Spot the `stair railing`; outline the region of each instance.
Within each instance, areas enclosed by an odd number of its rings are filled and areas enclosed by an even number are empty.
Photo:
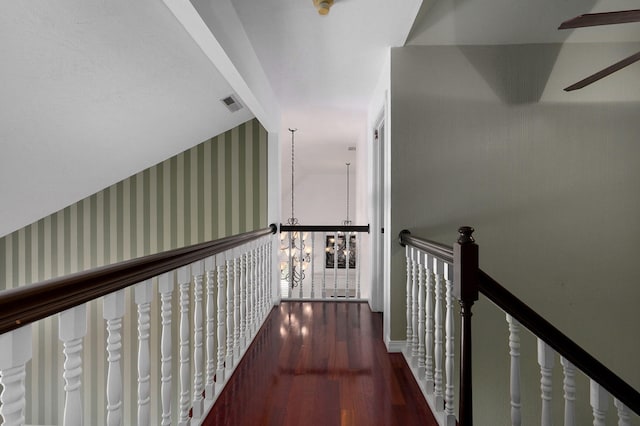
[[[590,402],[595,426],[605,425],[609,394],[613,397],[619,426],[631,426],[630,411],[640,416],[640,393],[588,353],[478,267],[478,248],[472,235],[473,227],[460,227],[460,237],[453,247],[413,236],[404,229],[399,236],[400,244],[405,247],[407,271],[407,333],[404,354],[440,425],[455,425],[454,392],[456,385],[453,381],[454,340],[453,301],[459,301],[461,314],[460,353],[459,406],[457,420],[460,426],[473,426],[472,398],[471,327],[471,308],[481,293],[505,312],[509,330],[511,418],[512,425],[522,424],[520,393],[519,334],[522,325],[537,337],[542,405],[540,422],[544,426],[553,425],[551,409],[551,371],[556,353],[560,356],[563,369],[564,413],[564,426],[576,426],[575,403],[575,373],[578,369],[590,379]],[[445,360],[445,374],[441,373],[443,355]]]
[[[122,339],[123,316],[137,313],[126,311],[125,290],[130,289],[137,308],[138,346],[137,357],[138,389],[128,390],[137,403],[137,424],[187,425],[201,422],[226,383],[272,307],[271,284],[272,235],[277,232],[276,224],[264,229],[139,258],[22,287],[0,292],[0,383],[3,389],[0,399],[0,417],[2,424],[23,425],[28,404],[25,393],[25,367],[32,355],[32,323],[56,315],[65,358],[63,375],[65,382],[63,425],[99,424],[118,425],[129,422],[123,419],[123,406],[133,401],[123,399],[122,348],[130,339]],[[82,353],[83,339],[87,332],[87,303],[102,297],[107,336],[106,419],[85,419],[83,413]],[[160,297],[159,322],[162,328],[158,347],[151,347],[149,337],[151,302],[156,290]],[[152,395],[150,384],[152,380],[160,385],[160,401],[153,401],[159,412],[151,413]],[[179,347],[179,366],[177,372],[171,357],[175,346]],[[154,351],[161,353],[159,365],[151,366],[150,355]],[[177,299],[179,310],[175,313],[171,303]],[[177,336],[171,331],[174,323],[179,324]]]
[[[361,261],[360,257],[363,241],[362,235],[369,232],[369,226],[345,225],[284,225],[280,224],[281,248],[281,298],[291,300],[363,300],[360,281]]]

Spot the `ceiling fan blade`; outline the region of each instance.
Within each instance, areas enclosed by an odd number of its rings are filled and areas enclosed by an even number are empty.
[[[563,22],[558,29],[564,29],[585,27],[602,25],[606,25],[623,23],[640,22],[640,9],[633,10],[610,12],[600,13],[584,14]]]
[[[591,75],[580,81],[564,89],[566,91],[571,91],[575,90],[580,89],[597,81],[623,68],[632,64],[640,59],[640,52],[638,52],[596,73]]]

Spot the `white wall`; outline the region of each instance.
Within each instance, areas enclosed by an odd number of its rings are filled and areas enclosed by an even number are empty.
[[[577,94],[566,94],[561,89],[589,72],[567,67],[588,52],[594,62],[608,55],[612,45],[537,45],[474,47],[406,47],[392,50],[391,74],[392,136],[391,159],[392,237],[405,227],[417,235],[452,245],[459,225],[475,226],[482,268],[638,389],[640,385],[640,371],[635,360],[640,352],[635,311],[640,297],[640,270],[636,265],[639,254],[640,160],[640,96],[615,103],[610,95],[625,80],[629,91],[637,93],[639,67]],[[508,340],[504,316],[484,300],[474,308],[474,378],[480,389],[494,389],[473,394],[477,424],[508,424]],[[404,339],[404,267],[401,247],[392,242],[392,339]],[[523,381],[529,385],[522,398],[532,403],[525,406],[524,419],[538,418],[539,390],[534,341],[525,337],[522,350],[531,351],[523,359]],[[637,45],[622,45],[623,50],[638,51]],[[497,395],[502,396],[504,404],[495,405]],[[581,404],[589,404],[583,389]],[[577,424],[591,422],[582,417]]]

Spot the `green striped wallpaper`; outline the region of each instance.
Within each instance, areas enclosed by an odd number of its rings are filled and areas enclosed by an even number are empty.
[[[8,289],[71,273],[166,250],[265,227],[267,223],[267,131],[254,119],[145,170],[56,213],[0,239],[0,289]],[[63,379],[53,371],[61,372],[64,359],[58,337],[58,321],[44,320],[34,325],[34,357],[28,368],[27,388],[29,404],[26,422],[37,424],[62,424]],[[102,303],[91,303],[88,307],[89,322],[88,335],[84,343],[84,368],[83,387],[92,389],[85,393],[85,418],[92,424],[101,424],[105,418],[106,363],[104,353],[106,333],[102,316]],[[132,291],[127,291],[127,314],[123,323],[124,382],[136,390],[137,320]],[[125,424],[135,424],[136,407],[125,403]],[[159,343],[159,328],[153,324],[151,338],[152,349]],[[158,322],[158,296],[152,304],[152,321]],[[152,365],[157,365],[159,355],[152,350]],[[174,313],[178,309],[177,298],[174,292]],[[125,395],[126,400],[135,395]]]

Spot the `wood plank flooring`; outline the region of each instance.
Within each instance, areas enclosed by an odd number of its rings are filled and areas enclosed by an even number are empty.
[[[382,339],[382,321],[381,314],[371,312],[367,303],[331,302],[285,302],[275,308],[206,419],[204,425],[399,425],[437,425],[401,354],[388,354]]]

